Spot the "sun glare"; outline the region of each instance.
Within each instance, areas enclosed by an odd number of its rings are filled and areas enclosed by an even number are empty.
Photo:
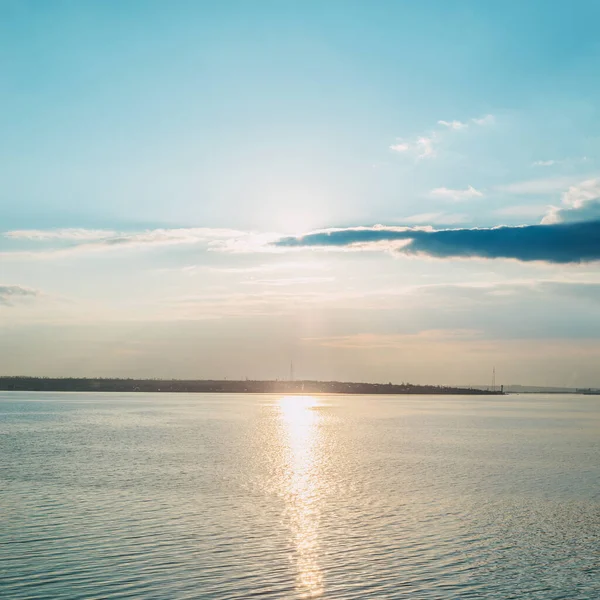
[[[287,421],[292,421],[296,420],[305,421],[309,415],[306,411],[310,411],[318,406],[318,399],[313,396],[283,396],[279,402],[279,405],[283,419]]]

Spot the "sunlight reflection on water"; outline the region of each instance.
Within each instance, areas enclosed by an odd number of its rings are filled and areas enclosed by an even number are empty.
[[[15,600],[104,598],[230,600],[268,599],[361,600],[553,599],[588,600],[600,598],[597,551],[600,546],[599,443],[600,412],[597,397],[554,394],[472,398],[468,397],[303,396],[202,394],[68,394],[0,392],[0,428],[3,432],[0,498],[4,518],[0,538],[0,597]]]
[[[279,401],[282,441],[285,448],[285,477],[281,492],[285,498],[286,512],[296,551],[297,587],[303,598],[315,598],[323,594],[323,577],[319,562],[319,545],[318,530],[320,514],[319,505],[319,461],[316,450],[319,433],[319,413],[315,409],[319,405],[316,397],[285,396]]]

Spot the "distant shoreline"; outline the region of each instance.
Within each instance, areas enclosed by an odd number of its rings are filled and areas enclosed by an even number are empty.
[[[56,378],[5,376],[0,378],[0,391],[94,392],[150,392],[173,393],[259,393],[314,394],[321,393],[344,394],[377,394],[400,395],[418,394],[429,395],[504,395],[502,389],[494,391],[476,388],[388,383],[384,384],[375,383],[301,380],[297,381],[257,380],[167,380],[141,379],[95,378]]]

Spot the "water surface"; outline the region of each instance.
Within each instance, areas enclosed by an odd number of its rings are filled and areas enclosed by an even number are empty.
[[[323,598],[328,599],[599,599],[600,590],[600,397],[526,395],[499,397],[342,396],[286,397],[270,395],[0,393],[1,507],[3,521],[0,540],[0,598],[60,600],[103,598],[175,599]]]

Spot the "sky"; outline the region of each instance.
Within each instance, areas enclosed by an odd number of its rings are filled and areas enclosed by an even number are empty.
[[[498,384],[600,387],[600,39],[597,34],[600,8],[598,1],[310,1],[0,0],[0,375],[157,377],[178,378],[286,378],[293,360],[296,378],[471,385],[489,384],[494,366]]]

